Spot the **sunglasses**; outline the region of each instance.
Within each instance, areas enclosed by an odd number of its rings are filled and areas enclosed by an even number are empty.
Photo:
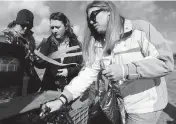
[[[103,9],[99,9],[99,10],[92,11],[92,13],[90,15],[89,20],[94,22],[95,24],[96,22],[96,17],[101,11],[105,11]]]
[[[50,29],[55,29],[53,28],[59,29],[61,27],[57,26],[51,26]]]

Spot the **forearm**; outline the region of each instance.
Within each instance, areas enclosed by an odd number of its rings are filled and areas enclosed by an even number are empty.
[[[158,58],[154,58],[150,57],[151,58],[148,58],[138,61],[125,65],[124,64],[126,76],[130,79],[133,78],[152,78],[164,76],[170,73],[171,71],[172,73],[173,67],[169,65],[172,65],[172,60],[168,59],[162,60]]]
[[[73,79],[65,88],[62,94],[66,96],[68,100],[69,103],[72,99],[73,100],[81,95],[93,82],[96,78],[98,74],[98,70],[94,70],[89,68],[85,68],[84,70],[80,71],[80,72],[77,77],[73,78]]]

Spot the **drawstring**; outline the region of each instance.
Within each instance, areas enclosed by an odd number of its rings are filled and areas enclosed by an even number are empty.
[[[122,73],[123,79],[125,76],[125,71],[124,67],[122,63],[122,59],[118,54],[119,63],[122,70],[123,75]],[[112,60],[112,64],[117,64],[117,61],[116,61],[114,52],[112,50],[111,54]],[[122,80],[118,80],[118,85],[120,85],[124,82]]]

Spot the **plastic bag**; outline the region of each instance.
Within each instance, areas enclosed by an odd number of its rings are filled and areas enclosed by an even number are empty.
[[[112,82],[109,80],[104,76],[100,73],[99,74],[98,86],[99,96],[99,103],[102,110],[110,121],[113,123],[111,124],[125,124],[126,122],[126,114],[127,116],[124,106],[123,98],[121,96],[120,91],[117,85],[117,83],[113,82]],[[108,84],[107,90],[106,88],[106,84]]]

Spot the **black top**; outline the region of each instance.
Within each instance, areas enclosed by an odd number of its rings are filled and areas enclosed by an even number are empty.
[[[69,57],[64,58],[63,62],[64,64],[73,63],[77,63],[77,65],[72,65],[64,67],[59,66],[49,63],[46,62],[41,60],[37,62],[38,64],[37,68],[46,68],[45,73],[43,77],[42,86],[42,90],[57,90],[57,88],[61,88],[59,89],[63,90],[64,86],[68,84],[71,80],[73,78],[76,76],[82,67],[82,63],[83,59],[82,55],[77,56]],[[51,36],[47,38],[47,41],[42,44],[40,50],[41,53],[47,56],[48,55],[58,50],[58,44],[54,41],[53,40],[52,36]],[[81,47],[79,41],[76,39],[69,39],[69,47],[76,46],[80,46],[80,49],[76,49],[78,50],[67,52],[70,53],[79,52],[81,51]],[[56,76],[57,72],[58,69],[62,69],[63,68],[67,68],[68,72],[68,76],[66,78],[58,76]],[[61,62],[61,60],[60,59],[56,59],[56,61]]]

